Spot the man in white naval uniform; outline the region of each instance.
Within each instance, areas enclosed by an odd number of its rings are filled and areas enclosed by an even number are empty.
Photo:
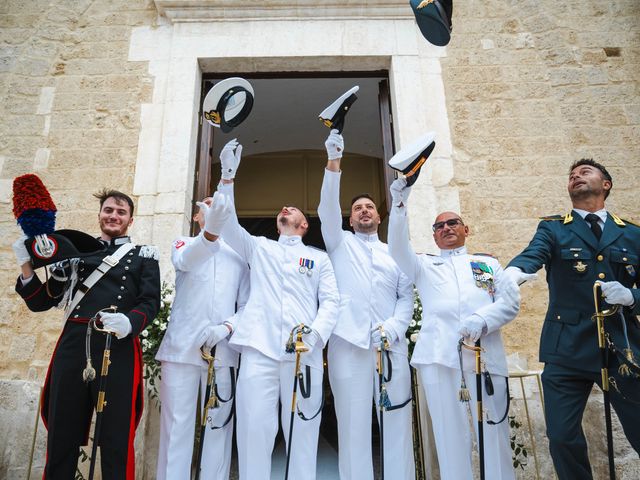
[[[238,362],[238,352],[229,347],[227,338],[231,332],[236,319],[243,309],[249,294],[249,273],[247,264],[221,238],[215,239],[214,234],[219,234],[222,224],[211,221],[220,205],[213,205],[210,197],[203,200],[194,218],[200,226],[201,232],[197,237],[180,237],[173,244],[171,257],[176,273],[176,291],[168,327],[155,359],[162,363],[160,393],[161,407],[160,438],[156,479],[161,480],[190,479],[194,439],[194,423],[199,384],[203,393],[206,388],[208,365],[201,357],[201,346],[208,350],[215,346],[215,365],[217,391],[222,402],[219,407],[209,411],[202,457],[201,479],[228,480],[232,447],[233,425],[231,419],[233,390]]]
[[[312,417],[322,404],[323,346],[327,342],[336,322],[339,300],[333,268],[326,253],[303,244],[302,239],[308,228],[308,223],[303,213],[296,207],[284,206],[277,216],[276,225],[280,236],[278,241],[252,236],[238,223],[233,200],[233,181],[240,159],[241,146],[232,140],[225,147],[221,155],[222,178],[217,191],[225,194],[225,201],[232,212],[223,230],[224,239],[250,266],[251,292],[243,314],[230,340],[231,344],[241,349],[242,360],[237,389],[237,436],[239,471],[241,480],[270,479],[271,457],[278,428],[278,402],[281,401],[281,426],[288,437],[296,355],[284,351],[292,329],[302,322],[311,328],[311,332],[303,337],[309,350],[301,355],[303,382],[310,381],[310,396],[303,399],[299,389],[297,404],[303,414]],[[309,421],[295,417],[289,471],[289,479],[310,480],[315,478],[320,415]]]
[[[436,256],[415,254],[409,242],[406,203],[410,188],[406,188],[406,178],[399,178],[391,185],[392,203],[389,227],[389,251],[404,273],[416,284],[424,309],[424,319],[410,364],[419,370],[432,420],[441,478],[455,480],[473,479],[471,456],[471,439],[467,414],[467,404],[458,401],[461,377],[457,345],[462,335],[469,344],[481,338],[482,358],[494,386],[494,395],[488,395],[483,387],[485,472],[488,479],[515,479],[511,456],[508,421],[504,421],[496,425],[487,424],[487,418],[495,422],[502,418],[507,408],[507,367],[504,349],[499,329],[517,316],[520,300],[518,287],[503,271],[498,261],[491,256],[468,254],[465,245],[469,230],[457,213],[445,212],[438,215],[433,226],[434,239],[441,252]],[[473,351],[463,349],[463,367],[465,379],[472,401],[476,402],[475,360]],[[476,408],[472,407],[473,423],[477,430]],[[482,274],[474,274],[472,269],[481,270]]]
[[[410,405],[399,406],[411,398],[411,378],[405,334],[413,313],[413,291],[411,283],[389,255],[387,245],[378,239],[380,219],[375,203],[367,193],[357,196],[352,200],[350,222],[355,233],[343,230],[340,200],[341,159],[344,148],[343,138],[336,130],[332,130],[325,144],[328,156],[318,210],[323,238],[333,265],[341,297],[339,317],[328,347],[328,371],[337,414],[339,467],[340,478],[358,480],[373,479],[371,439],[371,402],[379,403],[379,388],[376,370],[376,350],[380,343],[378,326],[382,325],[390,343],[391,379],[386,386],[391,403],[399,408],[384,412],[384,462],[386,478],[409,480],[415,478]],[[372,341],[372,333],[379,336]]]

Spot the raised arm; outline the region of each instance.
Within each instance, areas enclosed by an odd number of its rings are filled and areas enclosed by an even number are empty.
[[[227,211],[229,215],[222,230],[222,235],[226,243],[235,251],[240,255],[245,262],[249,263],[252,257],[257,243],[257,239],[249,234],[239,223],[235,207],[234,190],[234,178],[241,159],[242,145],[239,145],[235,138],[227,143],[220,153],[221,167],[221,179],[218,185],[218,193],[223,195]]]
[[[389,224],[388,241],[389,253],[396,262],[401,270],[408,278],[413,283],[415,283],[420,270],[420,260],[411,247],[409,240],[406,201],[410,191],[410,187],[406,187],[406,180],[403,178],[398,178],[393,183],[391,187],[392,199],[392,208],[390,213]]]
[[[222,235],[225,241],[232,249],[238,253],[245,262],[250,263],[257,244],[257,238],[249,234],[239,223],[235,208],[233,183],[221,183],[218,187],[218,193],[223,194],[226,202],[226,206],[230,214],[222,230]]]
[[[210,241],[205,238],[205,233],[204,231],[187,244],[184,239],[178,239],[173,242],[171,259],[175,269],[181,271],[187,272],[192,270],[201,264],[220,250],[218,241]]]
[[[321,231],[328,252],[332,252],[339,246],[343,239],[344,232],[342,228],[342,216],[339,201],[339,189],[341,173],[332,171],[325,169],[321,191],[320,202],[318,208],[318,213],[321,223]]]
[[[340,181],[341,175],[340,166],[344,144],[342,136],[336,130],[332,130],[325,143],[328,159],[323,179],[320,198],[320,203],[318,207],[318,213],[321,223],[321,231],[328,252],[332,252],[337,248],[343,239],[342,220],[342,216],[339,199],[340,191]]]

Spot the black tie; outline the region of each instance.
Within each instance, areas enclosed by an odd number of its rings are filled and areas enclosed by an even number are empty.
[[[602,234],[602,230],[598,222],[599,222],[599,218],[596,214],[590,213],[586,215],[585,220],[590,224],[591,228],[592,231],[598,240],[600,239]]]

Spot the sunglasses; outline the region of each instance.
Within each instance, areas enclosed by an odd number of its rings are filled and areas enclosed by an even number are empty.
[[[457,226],[458,225],[464,225],[464,223],[459,219],[448,219],[450,220],[437,222],[432,225],[433,232],[436,232],[443,229],[445,225],[451,228],[453,228]]]

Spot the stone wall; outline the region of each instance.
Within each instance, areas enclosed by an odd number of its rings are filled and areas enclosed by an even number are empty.
[[[37,405],[37,395],[62,324],[60,310],[38,315],[30,313],[12,290],[17,271],[10,245],[19,235],[11,210],[11,186],[14,176],[32,172],[37,173],[48,187],[58,207],[58,224],[73,228],[96,231],[98,203],[90,195],[105,186],[131,192],[138,144],[140,104],[149,98],[152,86],[146,63],[127,61],[131,29],[138,25],[153,25],[157,14],[153,2],[144,0],[98,1],[76,0],[45,1],[37,0],[0,2],[0,37],[1,41],[0,80],[0,232],[5,241],[0,253],[0,288],[6,295],[0,306],[0,391],[1,404],[0,478],[25,478]],[[32,478],[41,476],[44,443],[41,423]]]
[[[425,59],[423,41],[417,30],[410,39],[411,17],[399,15],[405,2],[373,2],[394,5],[393,41],[419,44],[420,61],[380,43],[380,50],[407,71],[440,62],[454,162],[445,175],[423,176],[414,193],[415,205],[428,200],[418,198],[427,188],[435,189],[443,204],[458,205],[471,228],[470,249],[496,254],[504,264],[524,247],[534,232],[538,216],[565,212],[570,208],[565,189],[569,164],[577,158],[590,155],[608,165],[616,184],[607,206],[622,217],[640,220],[635,191],[639,187],[640,119],[640,3],[636,0],[595,1],[591,0],[454,0],[453,39],[447,48]],[[155,232],[154,214],[169,212],[164,230],[185,223],[180,214],[191,193],[162,196],[155,185],[144,185],[147,166],[157,169],[156,155],[174,155],[170,141],[149,142],[141,132],[141,122],[150,121],[153,139],[163,133],[162,103],[181,102],[184,98],[164,98],[163,89],[179,78],[182,65],[168,65],[171,33],[152,0],[4,0],[0,6],[0,231],[6,240],[0,252],[0,287],[7,297],[0,304],[0,468],[1,478],[25,478],[38,393],[61,326],[60,311],[44,315],[31,315],[12,290],[17,271],[10,246],[19,233],[11,214],[11,182],[15,176],[29,172],[40,174],[58,204],[60,225],[83,229],[95,225],[97,204],[90,195],[105,185],[142,195],[135,240],[147,241],[162,237],[163,231]],[[527,359],[530,367],[536,369],[538,339],[546,304],[546,286],[541,272],[539,282],[523,288],[523,306],[519,318],[504,330],[507,349]],[[586,428],[596,472],[603,478],[606,467],[601,398],[596,392],[588,409]],[[640,463],[616,428],[616,451],[620,478],[639,478]],[[532,407],[543,476],[548,479],[549,465],[536,389],[528,386],[526,393]],[[327,45],[325,55],[364,55],[359,49],[382,31],[377,27],[345,46]],[[412,230],[417,248],[428,244],[430,218],[412,209]],[[404,113],[396,119],[396,135],[406,142],[415,136],[413,118]],[[44,446],[41,424],[33,476],[41,473]],[[138,463],[138,471],[153,479],[153,454]],[[159,28],[162,42],[149,46],[140,39]],[[308,43],[287,29],[292,49]],[[406,111],[410,96],[395,100],[396,112]],[[141,30],[135,55],[131,55],[131,34]],[[235,56],[231,44],[217,50],[220,56]],[[312,68],[316,64],[296,57],[291,64]],[[515,409],[523,417],[522,396],[516,391]],[[419,91],[416,95],[430,105],[432,91]],[[399,76],[391,81],[407,90],[406,77]],[[157,414],[153,411],[148,431],[156,431]],[[149,435],[149,451],[154,451],[157,432]],[[262,39],[248,39],[237,47],[249,51],[248,45]],[[533,479],[532,462],[520,476]],[[278,38],[266,37],[278,52]],[[139,430],[138,443],[145,442],[145,430]],[[172,179],[170,170],[162,180],[169,186]],[[157,67],[151,68],[145,58],[155,58]],[[415,110],[427,118],[433,111]],[[291,3],[279,0],[261,5]],[[330,69],[331,57],[321,68]],[[261,31],[254,19],[252,31]],[[324,47],[314,44],[319,56]],[[146,118],[143,105],[151,105]],[[180,206],[168,205],[176,197]],[[339,68],[350,69],[347,61]]]
[[[566,213],[571,209],[566,187],[570,163],[584,157],[592,157],[606,165],[614,180],[614,187],[606,207],[624,218],[640,221],[637,193],[640,177],[637,161],[640,151],[640,3],[633,0],[606,2],[591,0],[454,1],[454,33],[442,65],[454,150],[454,181],[459,187],[462,214],[472,231],[469,243],[471,250],[493,253],[505,264],[525,247],[535,231],[539,216]],[[547,303],[547,293],[543,270],[538,281],[522,288],[523,303],[519,317],[503,330],[507,350],[525,356],[531,368],[540,368],[537,359],[538,342]],[[585,426],[595,473],[602,479],[607,475],[602,395],[595,389],[587,412]],[[622,478],[638,478],[640,462],[616,426],[616,460]],[[516,400],[516,412],[523,413],[521,403]]]

